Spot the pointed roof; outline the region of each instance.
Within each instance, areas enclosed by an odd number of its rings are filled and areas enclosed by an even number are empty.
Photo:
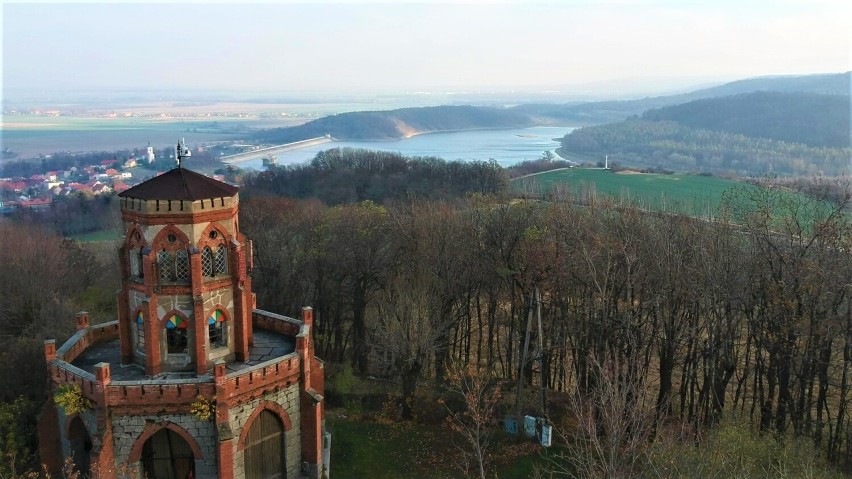
[[[238,192],[239,188],[184,168],[175,168],[167,172],[139,184],[119,194],[120,197],[127,197],[145,200],[187,200],[192,201],[196,200],[234,196]]]

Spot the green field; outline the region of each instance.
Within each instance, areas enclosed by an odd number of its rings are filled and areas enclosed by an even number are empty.
[[[328,429],[332,434],[331,471],[333,476],[351,479],[447,479],[465,477],[460,465],[465,462],[455,444],[464,444],[446,427],[400,422],[379,423],[342,417],[334,411],[328,414]],[[522,479],[532,477],[533,469],[545,463],[543,457],[548,451],[527,441],[496,432],[489,477],[501,479]]]
[[[637,205],[651,210],[677,212],[700,217],[717,216],[724,193],[734,188],[757,188],[753,185],[717,177],[680,174],[617,173],[612,170],[576,168],[541,173],[513,180],[513,187],[516,192],[536,195],[550,193],[560,186],[566,192],[583,199],[592,193],[613,197],[621,203]]]

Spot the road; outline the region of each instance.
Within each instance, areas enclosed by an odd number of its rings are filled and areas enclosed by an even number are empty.
[[[274,157],[281,153],[335,141],[329,136],[324,136],[281,145],[263,148],[243,153],[221,157],[221,161],[228,164],[234,164],[252,160],[262,159],[270,156]]]

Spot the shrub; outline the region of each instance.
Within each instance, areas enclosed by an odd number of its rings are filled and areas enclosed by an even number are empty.
[[[83,395],[81,387],[77,384],[66,384],[58,388],[54,398],[55,402],[58,406],[62,407],[66,415],[71,415],[84,412],[90,410],[93,406],[91,401]]]

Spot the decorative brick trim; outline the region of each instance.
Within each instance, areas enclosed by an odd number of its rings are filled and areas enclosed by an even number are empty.
[[[131,249],[140,248],[144,248],[147,244],[145,237],[144,232],[138,223],[134,221],[131,225],[127,232],[125,236],[125,245],[124,245],[127,250]],[[135,239],[135,235],[132,233],[137,233],[138,231],[140,238],[139,240]],[[133,221],[133,218],[129,218],[128,221]]]
[[[130,222],[137,222],[148,226],[171,224],[195,224],[199,223],[221,221],[232,219],[237,215],[237,210],[236,205],[231,208],[186,214],[147,214],[143,212],[135,211],[122,210],[122,220]]]
[[[180,249],[185,249],[192,244],[191,240],[178,228],[170,224],[163,228],[156,236],[152,242],[153,246],[152,248],[156,253],[164,249],[168,252],[173,253]],[[169,244],[166,237],[170,234],[174,234],[177,239],[174,244]]]
[[[223,244],[227,246],[230,242],[231,238],[226,229],[219,223],[214,221],[209,223],[207,227],[202,232],[198,240],[197,246],[199,250],[206,246],[210,246],[212,248]],[[216,231],[219,237],[210,240],[209,235],[212,231]]]
[[[188,432],[178,425],[167,421],[148,426],[136,440],[129,455],[128,462],[133,463],[140,461],[143,448],[146,441],[156,433],[163,429],[169,429],[181,436],[189,445],[193,453],[195,460],[203,459],[202,451],[195,439]]]
[[[292,428],[292,423],[285,409],[280,405],[271,401],[262,401],[248,419],[242,429],[238,443],[238,451],[244,451],[248,433],[248,432],[256,419],[263,410],[267,410],[278,416],[282,422],[285,431],[290,431]]]

